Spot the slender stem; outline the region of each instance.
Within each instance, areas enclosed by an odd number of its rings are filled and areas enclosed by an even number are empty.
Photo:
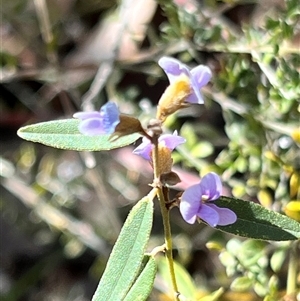
[[[297,253],[296,248],[297,250],[297,240],[296,242],[292,242],[291,245],[289,261],[288,267],[287,284],[287,296],[296,292],[296,288],[297,270],[297,265],[298,267],[297,259],[298,261]]]
[[[175,294],[175,301],[179,300],[178,295],[179,295],[178,288],[176,280],[174,265],[172,250],[172,240],[170,222],[169,216],[169,212],[166,206],[164,196],[161,189],[158,189],[158,197],[161,211],[162,215],[163,221],[165,240],[165,252],[170,274],[172,286]]]
[[[159,176],[158,155],[158,137],[154,137],[152,141],[154,148],[152,154],[153,165],[154,173],[154,182],[157,186],[157,195],[162,215],[164,231],[165,241],[165,253],[169,269],[171,280],[172,285],[174,292],[174,300],[179,301],[179,294],[175,274],[174,264],[172,250],[172,239],[170,223],[169,215],[169,211],[166,206],[166,202],[164,194],[159,184],[158,186],[159,180]]]

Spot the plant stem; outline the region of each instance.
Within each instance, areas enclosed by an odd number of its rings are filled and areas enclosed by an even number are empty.
[[[290,256],[289,261],[288,268],[287,283],[287,287],[286,291],[287,295],[290,295],[296,292],[296,288],[297,268],[298,264],[297,259],[298,261],[297,252],[297,241],[295,242],[291,242]]]
[[[159,176],[160,178],[159,171],[160,169],[158,165],[159,160],[158,159],[158,138],[156,135],[152,140],[154,147],[152,154],[153,167],[154,171],[154,183],[157,187],[157,195],[162,215],[164,231],[165,241],[165,254],[169,269],[171,281],[174,293],[174,300],[179,301],[179,294],[175,274],[174,264],[172,250],[172,239],[170,223],[169,215],[169,211],[166,206],[166,202],[164,194],[160,185]]]
[[[172,286],[175,294],[175,301],[179,300],[178,295],[179,295],[178,290],[175,273],[173,257],[172,250],[172,240],[170,222],[169,215],[169,211],[166,206],[165,199],[161,189],[159,187],[158,192],[158,197],[161,211],[162,215],[163,221],[165,240],[165,252],[168,265],[171,279]]]

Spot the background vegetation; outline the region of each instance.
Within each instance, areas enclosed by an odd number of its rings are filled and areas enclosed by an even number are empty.
[[[189,141],[174,154],[182,181],[178,189],[183,189],[198,180],[198,176],[213,170],[221,174],[226,185],[225,194],[260,203],[267,208],[286,214],[300,221],[300,155],[299,110],[300,88],[299,82],[300,54],[299,4],[297,0],[278,1],[150,0],[125,0],[121,2],[89,0],[10,1],[4,0],[2,4],[1,39],[1,170],[1,245],[0,292],[2,300],[90,300],[104,268],[110,251],[126,216],[134,203],[148,192],[151,180],[151,167],[137,156],[132,155],[130,147],[108,152],[84,153],[57,150],[44,146],[23,141],[16,136],[17,129],[26,124],[69,117],[75,112],[83,109],[98,108],[109,99],[116,100],[122,112],[138,116],[145,121],[154,116],[157,102],[168,83],[156,60],[165,55],[179,58],[191,67],[201,63],[209,66],[213,73],[212,83],[204,90],[206,106],[194,106],[179,113],[165,124],[169,130],[180,129],[180,134]],[[296,300],[295,290],[300,281],[298,260],[291,271],[290,254],[299,254],[299,243],[274,243],[242,239],[224,234],[202,225],[187,225],[174,208],[172,215],[175,257],[193,278],[191,285],[199,297],[216,290],[216,300]],[[150,300],[168,300],[163,262]],[[157,209],[149,250],[163,242],[161,220]],[[289,288],[289,277],[296,279]]]

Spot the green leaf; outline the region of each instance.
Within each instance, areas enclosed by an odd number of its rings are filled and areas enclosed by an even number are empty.
[[[205,158],[209,156],[213,153],[214,149],[212,144],[211,143],[206,141],[203,141],[198,143],[192,148],[191,153],[191,155],[197,158]]]
[[[275,251],[270,260],[270,266],[275,273],[278,273],[282,267],[283,264],[287,256],[287,249],[285,248],[280,248],[276,250]]]
[[[218,207],[225,207],[230,209],[236,213],[237,217],[237,221],[233,224],[226,226],[217,226],[216,228],[222,231],[245,237],[264,240],[284,241],[285,240],[295,240],[300,238],[300,223],[286,216],[273,211],[269,210],[262,206],[253,202],[245,201],[238,199],[226,197],[222,197],[214,202]]]
[[[249,240],[251,239],[244,241],[238,249],[237,257],[239,261],[243,266],[244,267],[250,269],[253,265],[258,264],[259,260],[263,258],[264,256],[265,244],[263,241],[255,240]]]
[[[127,294],[124,300],[125,301],[131,301],[133,300],[138,301],[142,301],[146,300],[150,293],[151,293],[157,269],[157,265],[155,260],[153,256],[145,255],[144,260],[146,263],[142,270],[141,271],[133,285]]]
[[[183,296],[188,299],[195,300],[197,296],[197,289],[192,278],[186,269],[181,265],[178,262],[174,261],[174,266],[176,278],[178,286],[178,289]],[[166,283],[167,283],[170,288],[172,287],[170,276],[169,268],[166,260],[163,256],[158,259],[158,264],[159,272],[162,277]]]
[[[245,276],[242,276],[237,278],[231,283],[230,288],[234,291],[238,291],[242,292],[247,290],[254,285],[253,284],[254,281]]]
[[[146,197],[145,197],[134,206],[127,218],[110,256],[106,268],[94,295],[92,301],[108,301],[123,300],[134,282],[142,266],[144,254],[152,226],[153,216],[153,201]]]
[[[206,296],[205,296],[198,300],[200,301],[216,301],[220,300],[220,298],[224,292],[224,287],[223,289],[222,287],[217,290],[213,292]]]
[[[76,119],[65,119],[54,121],[44,122],[31,125],[20,128],[17,133],[21,138],[34,142],[42,143],[42,144],[56,148],[63,149],[81,151],[95,151],[108,150],[122,147],[130,144],[136,141],[141,135],[137,133],[122,137],[114,141],[109,140],[111,136],[110,134],[106,135],[89,136],[83,135],[79,132],[78,127],[80,120]]]

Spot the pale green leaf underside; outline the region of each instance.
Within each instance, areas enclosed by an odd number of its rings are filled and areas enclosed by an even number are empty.
[[[219,206],[228,208],[235,212],[238,218],[234,224],[226,226],[216,226],[217,229],[237,235],[250,238],[265,240],[283,241],[288,240],[295,240],[300,238],[300,223],[286,216],[273,211],[269,210],[262,206],[253,202],[245,201],[233,198],[226,197],[222,197],[214,203]]]
[[[127,218],[110,256],[104,273],[93,297],[92,301],[108,301],[123,300],[135,281],[142,267],[144,254],[152,226],[153,216],[153,201],[145,197],[134,206]]]
[[[150,293],[151,293],[157,269],[157,265],[155,259],[151,256],[145,255],[147,262],[145,266],[142,270],[140,274],[138,276],[133,285],[130,289],[125,298],[124,301],[142,301],[146,300]]]
[[[17,134],[22,138],[29,141],[36,142],[56,148],[69,150],[84,151],[97,151],[108,150],[122,147],[130,144],[136,141],[141,135],[136,133],[134,134],[122,137],[114,141],[109,141],[110,135],[105,135],[89,136],[83,135],[79,132],[78,127],[80,120],[76,119],[65,119],[63,120],[59,120],[39,123],[23,127],[18,130]]]

